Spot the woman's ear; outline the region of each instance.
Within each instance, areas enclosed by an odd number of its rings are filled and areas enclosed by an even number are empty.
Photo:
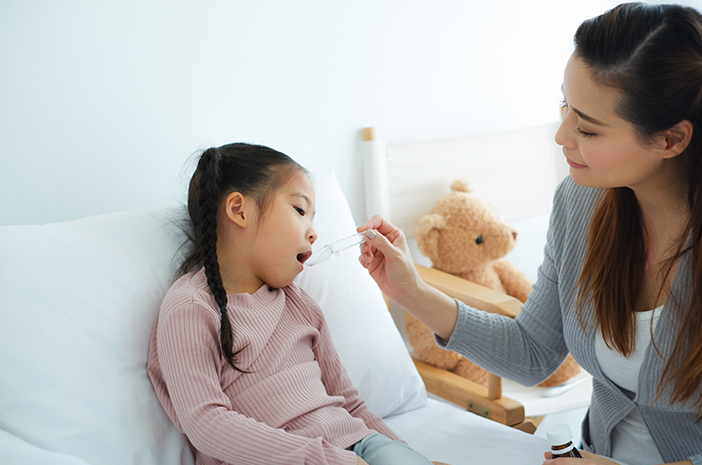
[[[692,123],[687,120],[683,120],[664,133],[665,137],[665,152],[666,150],[665,158],[672,158],[683,152],[689,145],[694,129]]]
[[[250,217],[252,213],[250,208],[251,204],[250,199],[239,192],[232,192],[227,197],[224,203],[225,213],[227,218],[242,228],[246,228],[250,223],[251,218]]]

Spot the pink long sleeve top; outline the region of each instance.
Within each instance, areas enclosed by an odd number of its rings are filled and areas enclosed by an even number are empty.
[[[232,464],[320,464],[356,464],[356,454],[345,449],[376,430],[394,440],[400,440],[360,399],[337,354],[321,310],[311,297],[295,284],[277,290],[263,285],[255,294],[228,295],[227,307],[234,334],[234,351],[241,350],[236,365],[247,373],[236,371],[221,357],[219,344],[220,312],[207,286],[204,269],[182,276],[167,293],[152,331],[147,369],[156,393],[167,414],[194,446],[197,465]]]

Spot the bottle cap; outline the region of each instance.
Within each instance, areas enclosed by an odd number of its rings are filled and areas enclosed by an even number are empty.
[[[567,424],[562,423],[553,425],[547,429],[546,433],[547,437],[551,444],[557,446],[567,444],[568,442],[572,442],[572,434],[570,429]]]

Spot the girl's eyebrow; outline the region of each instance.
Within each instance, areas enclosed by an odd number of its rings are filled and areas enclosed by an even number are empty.
[[[308,204],[311,204],[311,199],[305,194],[301,192],[299,192],[291,194],[292,197],[300,197],[304,199]]]
[[[301,192],[299,192],[291,194],[291,197],[299,197],[303,198],[306,202],[308,206],[312,205],[312,202],[310,198],[305,194]],[[314,217],[316,213],[317,212],[313,212],[312,215]]]

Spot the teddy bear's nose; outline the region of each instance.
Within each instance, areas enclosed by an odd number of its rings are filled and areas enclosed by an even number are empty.
[[[518,235],[518,233],[514,231],[513,230],[512,235],[514,240],[516,240]]]

